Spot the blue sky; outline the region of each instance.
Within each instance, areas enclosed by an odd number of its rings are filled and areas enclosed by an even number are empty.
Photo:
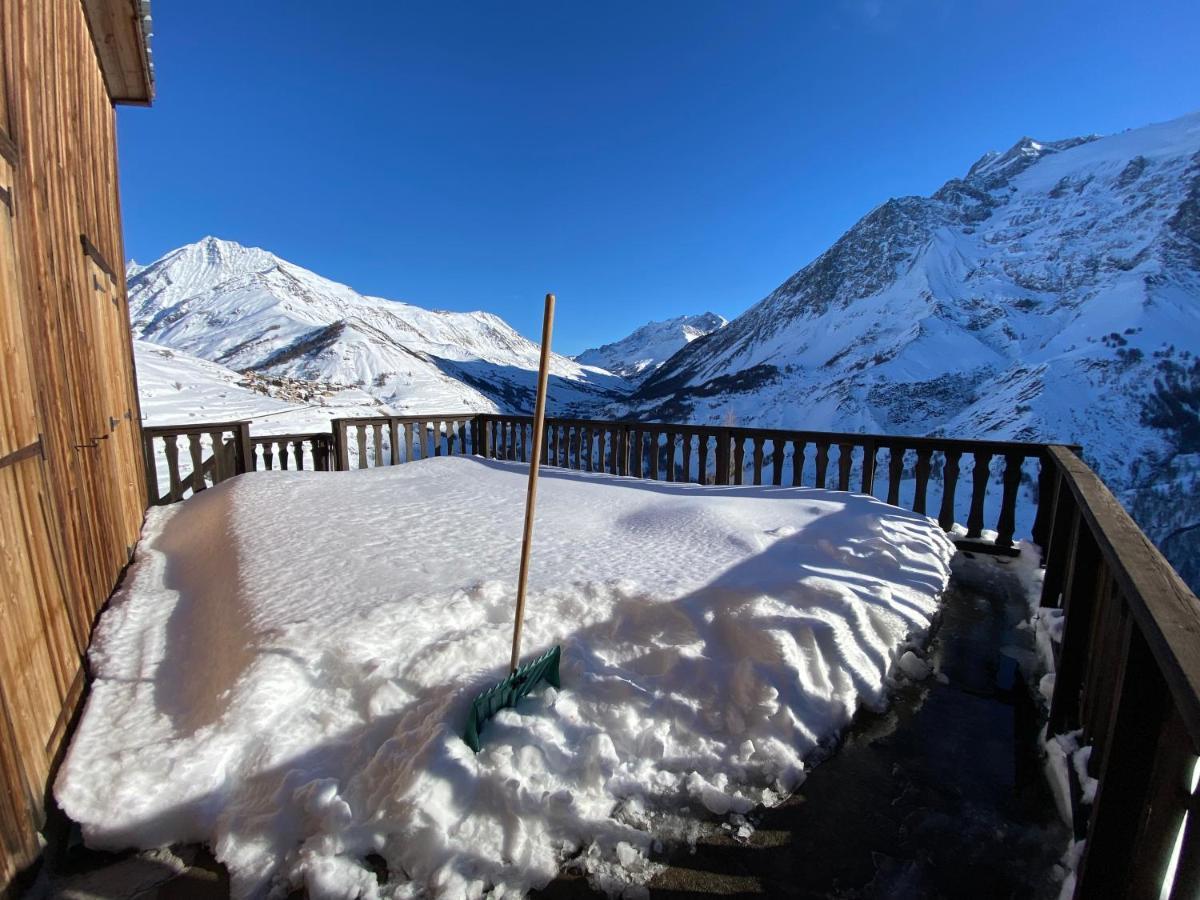
[[[1195,63],[1200,4],[961,0],[822,2],[477,3],[163,2],[154,4],[158,99],[152,109],[120,108],[118,128],[127,255],[145,262],[208,233],[264,248],[361,291],[442,309],[489,309],[536,339],[543,292],[558,293],[555,350],[571,353],[617,338],[650,319],[712,310],[732,318],[811,260],[871,208],[891,196],[930,193],[989,149],[1005,149],[1024,134],[1043,139],[1123,130],[1200,109],[1200,67]]]

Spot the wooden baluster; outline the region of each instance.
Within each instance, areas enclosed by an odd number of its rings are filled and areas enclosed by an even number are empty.
[[[972,476],[973,490],[967,524],[967,538],[977,538],[981,536],[984,523],[984,505],[990,473],[989,467],[992,454],[988,452],[976,451],[974,455],[974,470]]]
[[[709,435],[705,432],[698,433],[697,456],[698,469],[697,476],[697,483],[702,485],[708,483]]]
[[[296,470],[300,471],[304,469],[304,441],[296,440],[292,442]]]
[[[914,494],[913,511],[922,514],[926,514],[928,484],[931,470],[931,461],[932,447],[917,448],[917,460],[915,470],[916,481]]]
[[[1138,884],[1138,852],[1153,835],[1142,830],[1163,805],[1150,802],[1155,792],[1154,777],[1164,768],[1156,765],[1156,757],[1166,748],[1162,739],[1172,711],[1171,694],[1153,652],[1142,633],[1125,616],[1122,641],[1116,656],[1105,659],[1105,665],[1116,670],[1115,684],[1105,703],[1113,711],[1106,737],[1107,750],[1097,762],[1097,748],[1093,747],[1091,765],[1099,776],[1099,787],[1092,805],[1086,844],[1077,874],[1076,897],[1155,897],[1162,880],[1163,857],[1148,860],[1155,885],[1151,891],[1146,884]],[[1189,804],[1182,794],[1191,771],[1177,772],[1176,808],[1180,813]],[[1173,844],[1178,821],[1174,814],[1164,845]],[[1189,740],[1186,754],[1181,754],[1188,764],[1195,760]]]
[[[206,486],[204,481],[202,455],[202,446],[199,434],[188,434],[192,470],[190,478],[193,494],[203,491]]]
[[[401,462],[400,453],[400,445],[401,441],[400,437],[399,424],[396,419],[392,418],[388,421],[389,445],[389,465],[396,465]],[[313,451],[314,467],[316,464],[316,445],[314,442],[313,447]]]
[[[745,455],[745,439],[742,437],[735,437],[733,449],[733,483],[737,485],[742,485],[744,481]]]
[[[672,432],[666,432],[663,444],[664,481],[673,482],[675,479],[675,441],[676,435]]]
[[[727,429],[719,429],[714,432],[715,443],[714,452],[714,475],[713,484],[721,486],[729,484],[730,467],[731,439]]]
[[[221,482],[227,477],[224,465],[225,460],[223,451],[223,433],[219,431],[211,431],[208,433],[212,445],[213,457],[213,481],[214,485]]]
[[[143,433],[143,460],[149,501],[150,505],[158,505],[161,500],[160,488],[156,460],[156,455],[153,436],[147,433]]]
[[[407,421],[404,426],[405,461],[409,462],[413,461],[414,444],[413,423]]]
[[[177,435],[169,434],[164,437],[164,452],[168,467],[169,491],[169,501],[173,502],[181,499],[182,487],[181,473],[179,467]]]
[[[607,427],[602,427],[597,431],[598,471],[602,473],[610,473],[611,465],[608,457],[609,431]]]
[[[825,442],[817,442],[815,465],[816,470],[815,475],[815,486],[821,489],[827,489],[827,474],[829,458],[829,444]]]
[[[888,490],[886,502],[891,505],[900,506],[900,491],[903,475],[905,448],[897,445],[889,445],[888,478]]]
[[[568,426],[567,455],[567,468],[574,470],[578,470],[580,466],[579,462],[580,458],[580,435],[578,426]]]
[[[438,457],[443,456],[441,423],[437,419],[426,423],[427,432],[433,456]]]
[[[948,533],[954,524],[955,515],[954,510],[954,505],[957,481],[959,476],[959,460],[962,452],[958,450],[946,450],[944,454],[943,481],[943,491],[939,515],[939,525]]]
[[[873,441],[864,441],[861,486],[862,494],[873,495],[876,469],[878,448]]]
[[[681,477],[682,482],[687,483],[691,482],[691,475],[692,437],[691,433],[682,433],[681,438],[682,470]]]
[[[1053,486],[1049,495],[1039,498],[1039,508],[1049,505],[1051,509],[1046,527],[1048,532],[1042,555],[1045,571],[1040,605],[1044,607],[1057,607],[1066,572],[1068,540],[1071,518],[1076,512],[1074,497],[1069,488],[1064,484],[1056,462],[1048,455],[1042,458],[1043,471],[1049,471]]]
[[[356,437],[357,445],[358,468],[363,469],[368,468],[367,447],[367,433],[365,424],[353,426]]]
[[[848,443],[839,443],[838,472],[838,491],[849,491],[852,462],[853,445]]]
[[[1001,509],[998,521],[996,545],[1003,548],[1012,547],[1015,528],[1015,515],[1023,460],[1023,456],[1012,454],[1005,454],[1005,467],[1002,483],[1003,487]]]
[[[287,445],[286,441],[275,441],[275,446],[278,452],[280,463],[280,469],[284,471],[288,470],[288,462]]]
[[[1076,509],[1072,511],[1071,524],[1065,552],[1065,573],[1062,589],[1062,608],[1065,614],[1061,646],[1057,657],[1055,682],[1049,717],[1049,735],[1057,734],[1080,727],[1080,697],[1083,690],[1096,612],[1098,577],[1103,564],[1095,539]]]
[[[803,472],[805,464],[806,448],[806,442],[801,440],[793,440],[791,443],[793,448],[792,459],[792,486],[802,486]]]
[[[630,474],[638,478],[643,478],[645,469],[644,462],[644,441],[645,437],[643,431],[635,428],[630,431],[632,443],[632,469]]]
[[[618,433],[618,475],[627,476],[629,472],[629,457],[630,453],[629,438],[629,433],[627,427],[623,426],[619,426]]]
[[[1045,560],[1053,519],[1056,484],[1056,474],[1053,462],[1043,453],[1038,459],[1039,467],[1037,509],[1032,529],[1032,540],[1041,549],[1043,564]]]
[[[471,455],[468,433],[468,420],[463,419],[458,424],[458,430],[460,446],[460,453],[463,455]]]
[[[374,466],[378,467],[384,464],[383,451],[382,428],[382,424],[372,424],[372,433],[374,445],[373,449],[374,453]]]
[[[786,442],[782,441],[778,438],[771,438],[772,450],[771,455],[773,471],[772,478],[772,484],[776,486],[781,486],[783,482],[783,471],[785,459],[785,454]]]
[[[753,445],[753,449],[752,453],[753,463],[753,479],[752,483],[757,486],[762,484],[763,452],[763,446],[764,440],[756,435],[751,438]]]
[[[649,431],[650,443],[650,478],[658,481],[660,473],[660,457],[661,451],[659,439],[660,433],[656,431]]]
[[[261,444],[263,459],[264,469],[270,471],[274,469],[274,446],[272,441],[268,440]]]
[[[580,441],[581,453],[580,471],[593,472],[593,437],[592,430],[586,426],[581,426],[581,437]]]

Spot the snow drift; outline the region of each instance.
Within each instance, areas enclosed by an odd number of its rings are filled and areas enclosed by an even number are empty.
[[[833,740],[859,706],[881,707],[898,657],[926,632],[948,578],[952,545],[931,520],[863,496],[801,488],[701,487],[547,470],[541,485],[525,642],[526,658],[557,642],[563,644],[563,689],[540,691],[489,723],[478,756],[459,739],[470,697],[505,674],[526,473],[525,466],[463,458],[437,458],[393,468],[346,473],[251,473],[174,506],[151,509],[135,565],[99,624],[91,651],[95,685],[55,787],[56,798],[96,848],[148,847],[183,841],[207,841],[231,871],[235,896],[248,897],[303,884],[313,897],[507,894],[544,884],[572,857],[603,887],[646,880],[650,847],[669,815],[739,813],[792,791],[803,778],[805,755]],[[373,853],[386,859],[388,876],[382,885],[363,859]]]

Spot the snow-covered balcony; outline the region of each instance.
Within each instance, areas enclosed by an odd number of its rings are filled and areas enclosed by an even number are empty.
[[[562,645],[562,689],[542,689],[488,723],[479,755],[460,739],[470,699],[506,671],[529,432],[520,416],[339,421],[330,434],[256,438],[237,422],[193,427],[190,434],[147,432],[152,497],[190,500],[151,511],[134,566],[99,624],[91,651],[93,690],[54,791],[91,846],[114,849],[207,843],[230,874],[235,897],[302,888],[312,897],[605,892],[819,894],[846,890],[961,896],[985,878],[1001,895],[1092,895],[1099,876],[1188,896],[1196,871],[1195,829],[1183,830],[1195,759],[1194,600],[1086,466],[1065,447],[618,423],[550,422],[525,630],[526,657]],[[265,466],[270,462],[354,471],[235,473]]]

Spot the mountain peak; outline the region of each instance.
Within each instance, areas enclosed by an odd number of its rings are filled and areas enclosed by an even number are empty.
[[[980,183],[987,189],[992,189],[1006,182],[1047,155],[1058,153],[1097,139],[1096,134],[1055,141],[1040,141],[1024,135],[1005,152],[989,151],[973,164],[967,173],[966,179]]]
[[[710,311],[697,315],[685,315],[666,320],[650,322],[638,328],[621,340],[584,351],[574,358],[583,365],[599,367],[631,380],[637,380],[650,374],[682,348],[693,341],[725,326],[728,322],[725,318]]]

